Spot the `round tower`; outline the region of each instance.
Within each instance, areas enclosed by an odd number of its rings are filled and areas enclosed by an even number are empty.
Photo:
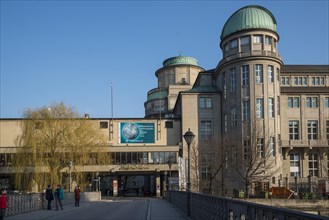
[[[280,70],[283,63],[278,52],[278,48],[279,36],[277,32],[277,23],[275,18],[271,12],[262,6],[251,5],[242,8],[233,13],[226,22],[222,30],[220,38],[220,47],[222,50],[223,58],[219,63],[215,71],[216,81],[217,85],[221,88],[223,97],[223,107],[222,111],[223,125],[223,139],[234,140],[236,148],[234,152],[238,161],[245,160],[249,157],[253,157],[257,154],[260,160],[274,161],[273,167],[263,167],[264,171],[262,175],[250,177],[249,182],[261,181],[258,185],[265,186],[269,186],[275,179],[281,173],[277,171],[279,165],[275,162],[279,157],[280,121],[280,114],[279,110],[280,100],[280,88],[279,81]],[[230,186],[234,189],[241,189],[241,183],[238,183],[240,177],[234,177],[237,183]],[[250,165],[240,163],[239,168],[241,173],[245,167]],[[255,190],[250,185],[248,190]],[[269,176],[264,179],[264,175]]]
[[[192,57],[184,56],[175,56],[167,59],[163,61],[163,66],[154,73],[158,79],[158,87],[151,90],[147,93],[147,100],[144,104],[145,110],[145,117],[148,118],[172,117],[172,111],[176,102],[177,98],[179,92],[191,89],[200,71],[205,71],[202,67],[198,66],[198,61]]]

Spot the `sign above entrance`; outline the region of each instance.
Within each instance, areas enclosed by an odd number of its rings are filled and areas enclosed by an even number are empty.
[[[155,127],[154,123],[137,123],[125,122],[121,122],[118,127],[119,129],[119,143],[154,143],[155,139]]]

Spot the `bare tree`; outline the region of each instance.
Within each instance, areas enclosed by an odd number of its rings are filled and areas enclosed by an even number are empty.
[[[103,164],[106,160],[107,153],[102,153],[102,149],[104,148],[105,138],[97,126],[92,120],[82,117],[70,107],[65,106],[63,103],[54,103],[49,107],[45,107],[34,109],[29,109],[25,111],[21,123],[22,134],[17,139],[18,151],[15,155],[14,162],[16,168],[15,185],[17,190],[23,191],[27,191],[31,190],[38,191],[45,188],[47,183],[53,184],[62,183],[63,179],[63,173],[68,172],[69,166],[69,162],[73,162],[75,178],[81,183],[87,181],[82,169],[84,165]]]
[[[279,169],[276,163],[277,163],[275,155],[275,137],[270,135],[268,131],[264,131],[263,127],[254,123],[253,123],[252,127],[244,129],[250,131],[248,136],[249,138],[243,140],[243,154],[239,155],[237,153],[237,158],[241,158],[241,162],[237,163],[231,165],[240,178],[239,178],[244,186],[245,192],[245,196],[249,198],[249,189],[253,182],[257,181],[262,182],[269,179],[278,172]]]

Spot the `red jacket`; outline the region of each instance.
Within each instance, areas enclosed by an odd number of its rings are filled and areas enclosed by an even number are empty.
[[[6,195],[7,194],[1,194],[0,197],[0,209],[6,209],[7,207],[7,203],[8,199]]]

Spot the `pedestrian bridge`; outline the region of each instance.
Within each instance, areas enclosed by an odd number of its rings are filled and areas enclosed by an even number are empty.
[[[328,216],[311,214],[287,209],[248,202],[244,200],[210,196],[193,193],[188,193],[184,191],[168,191],[164,193],[164,198],[139,197],[134,198],[122,197],[121,198],[105,197],[101,198],[99,192],[88,192],[82,193],[82,199],[80,207],[74,207],[74,197],[73,193],[66,193],[64,201],[64,210],[57,211],[51,210],[46,210],[46,201],[43,193],[27,194],[9,194],[7,217],[8,220],[31,219],[65,219],[77,219],[81,220],[88,219],[107,219],[156,220],[165,219],[176,220],[181,219],[210,220],[214,219],[223,220],[239,219],[244,220],[257,220],[261,219],[282,220],[328,220]],[[329,200],[325,200],[325,205],[328,209]]]

